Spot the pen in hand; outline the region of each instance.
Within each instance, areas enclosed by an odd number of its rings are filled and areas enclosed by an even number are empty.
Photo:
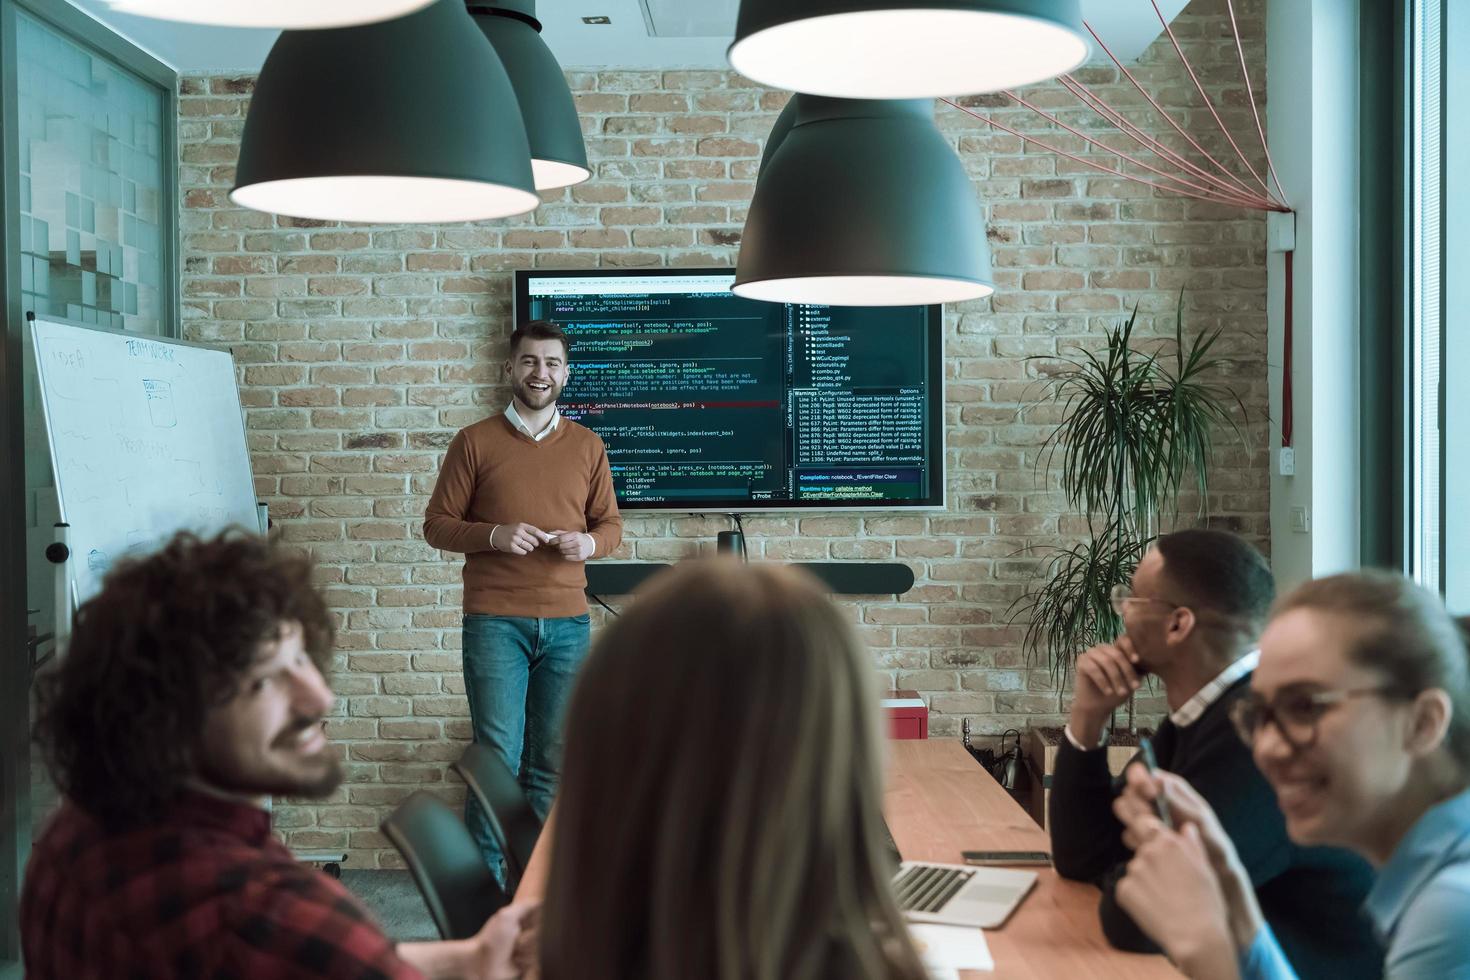
[[[1154,800],[1154,806],[1157,817],[1164,826],[1172,830],[1174,827],[1164,789],[1160,786],[1158,794]],[[1147,772],[1151,775],[1155,774],[1158,769],[1156,757],[1151,740],[1143,736],[1140,740],[1140,754]]]

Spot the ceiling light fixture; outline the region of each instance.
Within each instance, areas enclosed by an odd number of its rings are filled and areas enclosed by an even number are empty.
[[[273,47],[259,76],[245,125],[232,201],[247,208],[303,218],[379,223],[452,222],[481,220],[523,213],[537,207],[527,136],[510,82],[493,49],[459,0],[439,0],[416,14],[377,24],[328,30],[284,32]]]
[[[399,17],[422,8],[432,0],[261,0],[108,0],[114,12],[206,25],[257,28],[304,29],[337,27],[374,22]]]
[[[742,297],[779,302],[846,306],[931,304],[976,299],[994,291],[984,225],[973,185],[956,153],[934,125],[933,103],[927,100],[846,100],[796,94],[779,117],[768,142],[741,241],[734,292]]]
[[[514,88],[529,142],[536,190],[540,191],[581,183],[591,177],[578,113],[561,67],[540,34],[542,25],[535,15],[535,0],[467,0],[471,15],[497,52]]]
[[[848,98],[922,98],[987,92],[1019,87],[1070,71],[1085,61],[1089,51],[1078,0],[741,0],[735,39],[728,52],[729,63],[742,75],[765,85],[805,93]]]

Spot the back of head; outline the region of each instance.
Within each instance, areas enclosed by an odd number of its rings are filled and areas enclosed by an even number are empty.
[[[1253,546],[1234,533],[1210,529],[1188,529],[1159,536],[1154,545],[1163,560],[1162,574],[1169,584],[1172,597],[1200,614],[1204,628],[1225,628],[1240,634],[1258,635],[1270,610],[1275,593],[1274,578],[1265,557]]]
[[[151,556],[121,560],[105,577],[101,591],[78,608],[70,641],[58,666],[39,678],[36,734],[56,785],[72,801],[108,823],[128,825],[154,817],[177,796],[198,767],[201,737],[209,710],[226,699],[264,646],[279,635],[283,622],[301,623],[304,647],[320,668],[330,659],[334,626],[321,596],[311,587],[309,559],[274,546],[254,534],[228,532],[207,540],[182,532]]]
[[[569,708],[563,772],[542,930],[542,972],[546,980],[827,980],[882,980],[923,976],[890,893],[881,829],[881,751],[873,670],[847,621],[812,579],[790,568],[719,562],[681,566],[658,577],[600,638],[582,671]]]
[[[1447,612],[1439,595],[1396,572],[1370,570],[1321,578],[1303,584],[1281,599],[1272,613],[1277,616],[1295,610],[1308,610],[1344,619],[1352,623],[1351,644],[1345,653],[1351,662],[1380,672],[1393,692],[1411,698],[1425,690],[1442,689],[1450,696],[1451,712],[1445,746],[1463,775],[1470,775],[1470,661],[1465,630]]]

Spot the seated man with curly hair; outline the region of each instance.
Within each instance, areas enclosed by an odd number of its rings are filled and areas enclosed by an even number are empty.
[[[331,657],[334,621],[312,583],[310,561],[253,536],[228,533],[207,541],[182,533],[152,556],[120,562],[77,613],[72,639],[59,668],[41,679],[36,735],[64,801],[33,847],[22,895],[21,926],[26,972],[33,980],[133,977],[339,978],[514,977],[509,959],[523,909],[503,909],[471,940],[393,946],[341,884],[298,863],[272,835],[267,796],[324,797],[340,784],[343,772],[322,725],[334,699],[323,673]]]

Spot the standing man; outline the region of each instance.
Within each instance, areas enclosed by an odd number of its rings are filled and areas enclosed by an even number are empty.
[[[491,746],[518,777],[534,810],[544,820],[550,808],[559,771],[563,709],[590,638],[584,561],[609,554],[620,544],[622,527],[604,443],[593,431],[560,416],[555,405],[568,377],[569,344],[563,329],[548,321],[532,321],[514,330],[504,368],[514,396],[505,411],[462,429],[451,442],[426,512],[424,539],[436,548],[465,554],[463,641],[464,677],[475,741]],[[471,793],[466,802],[466,821],[493,871],[501,875],[501,856],[484,814]]]
[[[1078,658],[1074,700],[1053,775],[1049,815],[1055,867],[1061,877],[1095,882],[1104,890],[1099,911],[1104,933],[1115,947],[1150,953],[1157,948],[1118,905],[1113,890],[1131,854],[1111,805],[1121,787],[1111,777],[1106,760],[1107,722],[1152,672],[1161,682],[1171,712],[1153,738],[1159,764],[1185,779],[1213,806],[1249,873],[1265,915],[1301,976],[1354,980],[1380,977],[1383,953],[1358,911],[1374,879],[1365,861],[1337,848],[1302,848],[1290,842],[1276,798],[1229,719],[1230,707],[1246,692],[1259,655],[1256,643],[1274,596],[1274,579],[1264,557],[1244,539],[1224,531],[1191,529],[1160,536],[1138,564],[1129,587],[1115,589],[1112,602],[1127,631],[1115,643],[1098,645]]]

